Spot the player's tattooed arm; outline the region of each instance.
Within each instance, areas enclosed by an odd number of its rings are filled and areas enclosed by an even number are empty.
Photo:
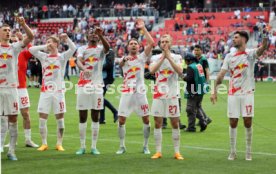
[[[268,37],[264,37],[262,43],[262,45],[258,48],[256,53],[258,57],[262,55],[267,48],[268,46]]]

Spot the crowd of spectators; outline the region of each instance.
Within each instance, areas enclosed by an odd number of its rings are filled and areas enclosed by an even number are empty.
[[[123,17],[119,17],[115,20],[110,21],[104,20],[96,20],[92,14],[91,16],[91,9],[95,9],[91,3],[87,3],[83,5],[77,5],[73,6],[64,4],[63,6],[51,5],[46,9],[47,13],[43,14],[47,17],[49,12],[51,17],[57,17],[58,14],[61,17],[74,17],[73,21],[73,25],[68,25],[66,31],[63,31],[63,27],[59,29],[58,33],[67,32],[73,40],[79,47],[86,43],[86,32],[90,27],[99,26],[104,29],[109,42],[116,52],[117,57],[122,57],[126,52],[125,48],[127,40],[132,37],[134,37],[141,41],[143,40],[143,34],[135,28],[135,17],[140,9],[144,9],[144,14],[148,13],[147,12],[145,4],[137,4],[129,5],[116,4],[113,2],[109,7],[113,6],[115,10],[119,11],[124,8],[121,6],[130,7],[131,13],[134,17],[129,20],[125,20]],[[200,34],[201,38],[187,37],[186,40],[186,45],[180,47],[183,48],[180,52],[186,52],[190,51],[192,46],[198,44],[202,46],[204,52],[208,58],[222,59],[231,47],[231,37],[223,29],[219,28],[215,31],[210,30],[210,26],[208,26],[208,20],[216,18],[213,16],[201,16],[202,24],[206,27],[202,30],[198,31],[198,24],[194,24],[190,26],[175,24],[175,31],[182,31],[183,35],[189,35],[191,36]],[[32,23],[39,15],[40,7],[26,5],[24,8],[20,7],[17,12],[25,17],[28,23]],[[10,11],[3,12],[0,12],[0,23],[8,23],[16,29],[19,28],[18,24],[14,22],[14,14]],[[258,42],[261,43],[261,33],[263,28],[267,27],[264,22],[261,14],[259,21],[253,27],[253,35]],[[48,32],[43,34],[38,32],[37,28],[33,25],[33,29],[35,32],[35,39],[34,44],[37,45],[44,44],[47,37],[54,33]],[[269,37],[272,47],[265,53],[265,57],[270,57],[275,59],[275,54],[276,34],[272,32]],[[154,22],[146,19],[145,23],[149,31],[153,28]],[[220,35],[225,35],[226,37],[217,41],[211,36],[215,34]],[[157,34],[154,36],[157,40],[161,36]],[[188,12],[185,19],[189,20],[189,14]],[[45,11],[45,7],[42,5],[42,11]],[[143,50],[143,45],[140,49]],[[99,7],[105,8],[100,5]],[[238,14],[236,11],[234,14]]]
[[[158,6],[156,5],[156,1],[152,1],[151,3],[139,3],[141,4],[135,3],[131,4],[129,3],[123,4],[125,3],[115,3],[114,0],[111,4],[107,5],[88,3],[67,4],[59,5],[55,4],[51,5],[41,5],[43,6],[29,5],[21,6],[17,9],[9,10],[11,9],[3,9],[1,14],[6,18],[15,15],[12,13],[16,13],[20,15],[24,16],[24,18],[31,22],[38,19],[61,18],[72,18],[75,16],[81,18],[85,17],[88,18],[92,15],[94,17],[102,17],[107,16],[112,17],[135,16],[158,16],[159,14],[158,9],[157,11]],[[10,19],[5,19],[8,20]]]

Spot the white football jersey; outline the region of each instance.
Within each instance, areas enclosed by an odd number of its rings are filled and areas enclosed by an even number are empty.
[[[67,61],[72,57],[76,49],[76,47],[73,42],[69,39],[68,38],[68,43],[69,49],[66,51],[62,53],[58,53],[57,55],[52,55],[39,51],[45,49],[46,49],[47,45],[39,46],[34,46],[29,49],[32,55],[39,59],[41,63],[42,67],[42,76],[43,74],[42,81],[42,85],[41,90],[42,92],[51,91],[62,91],[64,88],[64,74]]]
[[[154,93],[153,98],[156,99],[166,99],[177,98],[179,95],[178,81],[178,77],[179,77],[177,72],[175,72],[173,68],[167,59],[165,59],[159,69],[155,74],[156,80],[154,88]],[[171,54],[172,57],[174,61],[177,65],[182,66],[182,59],[181,55],[175,54]],[[163,54],[160,54],[152,56],[151,61],[151,65],[149,66],[152,66],[158,62],[159,62],[162,55]]]
[[[249,49],[244,52],[236,52],[227,54],[223,63],[222,69],[230,71],[229,91],[229,95],[241,95],[251,93],[253,93],[255,89],[254,69],[255,59],[257,58],[257,54],[256,53],[257,49]]]
[[[123,71],[124,78],[123,82],[122,93],[129,93],[138,92],[142,93],[145,92],[144,78],[145,62],[146,62],[148,57],[146,56],[144,52],[135,57],[133,57],[129,60],[125,62],[124,66],[122,67]]]
[[[18,83],[17,76],[17,69],[18,56],[20,52],[23,48],[23,43],[21,42],[17,42],[12,44],[6,45],[0,45],[0,87],[6,87],[4,88],[13,87],[17,87]]]
[[[78,59],[84,59],[80,62],[84,62],[84,67],[92,72],[90,77],[85,77],[83,72],[80,73],[80,78],[78,82],[78,86],[81,87],[82,87],[88,84],[93,85],[103,84],[103,78],[102,74],[103,64],[105,56],[103,47],[102,46],[90,47],[86,45],[86,46],[81,47],[79,48],[77,53],[78,55]]]

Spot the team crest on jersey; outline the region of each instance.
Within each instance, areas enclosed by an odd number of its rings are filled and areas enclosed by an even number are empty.
[[[235,68],[235,70],[240,69],[238,70],[243,70],[245,68],[249,66],[246,64],[240,63],[242,64],[238,64]]]
[[[163,76],[167,77],[173,74],[174,72],[172,70],[168,69],[163,69],[165,70],[160,71],[160,74],[164,75]]]
[[[93,64],[94,62],[98,62],[98,58],[96,58],[92,56],[91,56],[84,61],[91,64]]]
[[[141,70],[139,67],[134,66],[132,67],[128,70],[127,75],[129,73],[133,73],[137,72]]]
[[[11,59],[12,57],[12,56],[6,53],[3,53],[0,55],[0,59],[7,60],[7,59]]]
[[[59,69],[60,67],[56,65],[52,64],[51,64],[45,68],[48,70],[51,70],[52,71],[56,69]]]

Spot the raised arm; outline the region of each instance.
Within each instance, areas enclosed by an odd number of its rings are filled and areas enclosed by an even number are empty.
[[[256,53],[258,57],[262,55],[267,48],[268,46],[268,37],[266,37],[268,36],[264,37],[262,41],[262,45],[258,48]]]
[[[108,52],[110,48],[110,46],[108,42],[104,36],[103,35],[103,30],[99,27],[97,27],[95,31],[95,35],[96,33],[98,35],[100,40],[101,40],[102,43],[104,48],[104,52],[105,54],[108,53]]]
[[[25,22],[24,18],[22,17],[16,17],[16,20],[26,33],[27,38],[26,36],[23,40],[24,47],[28,45],[34,38],[34,37],[33,33],[29,27]]]
[[[40,61],[46,58],[47,56],[48,55],[40,50],[45,50],[47,49],[47,45],[42,45],[40,46],[33,46],[29,48],[30,53],[35,57],[39,59]]]
[[[64,33],[60,35],[60,37],[61,41],[66,42],[67,42],[69,48],[68,50],[64,52],[64,57],[67,61],[68,60],[72,57],[76,50],[77,49],[75,45],[72,41],[68,36],[66,33]]]
[[[143,20],[141,19],[137,19],[136,22],[136,27],[142,30],[144,34],[147,41],[147,44],[144,51],[146,56],[149,56],[151,53],[152,49],[154,46],[154,41],[150,34],[147,30],[145,26],[145,24]]]

